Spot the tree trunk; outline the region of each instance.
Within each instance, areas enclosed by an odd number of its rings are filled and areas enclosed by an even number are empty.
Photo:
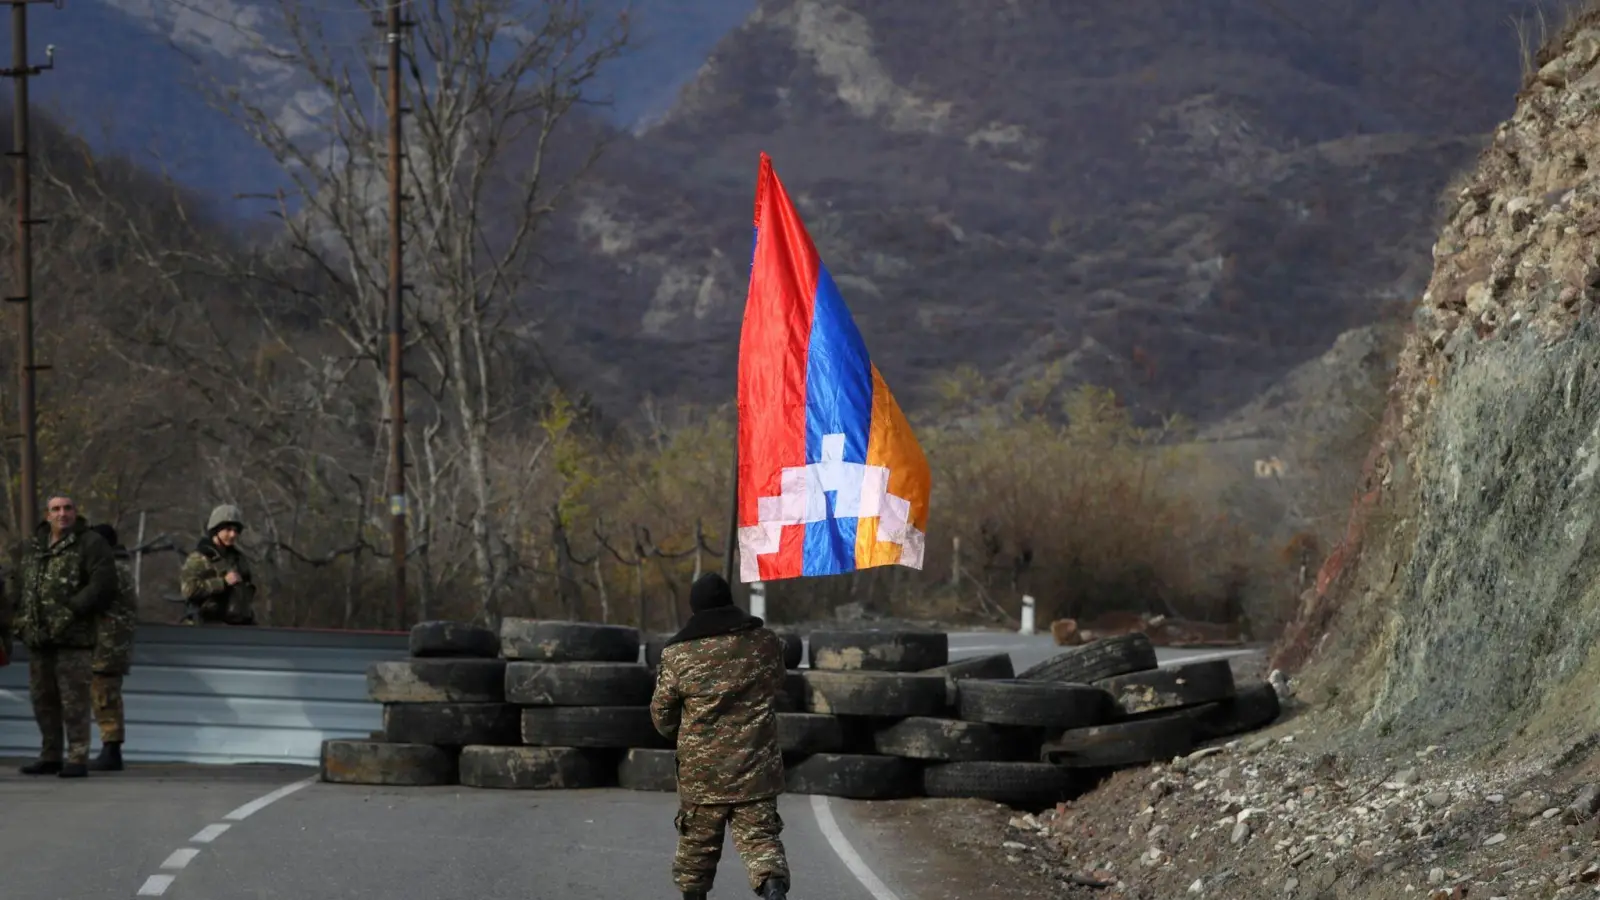
[[[559,505],[555,505],[551,511],[554,549],[556,556],[558,579],[558,594],[561,600],[562,609],[569,620],[577,621],[582,617],[581,601],[572,564],[573,560],[568,538],[561,516]]]

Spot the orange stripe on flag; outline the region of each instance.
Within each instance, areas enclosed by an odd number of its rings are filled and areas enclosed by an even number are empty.
[[[887,504],[891,496],[909,501],[909,523],[919,531],[926,532],[931,490],[931,473],[924,454],[908,422],[876,366],[872,364],[871,371],[873,385],[872,408],[866,457],[866,466],[883,466],[889,471]],[[880,521],[889,514],[885,508],[878,517],[863,517],[857,523],[856,567],[863,568],[901,563],[901,545],[878,540]]]

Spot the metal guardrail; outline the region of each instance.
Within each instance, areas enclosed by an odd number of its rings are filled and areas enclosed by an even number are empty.
[[[132,668],[124,683],[127,736],[123,757],[131,761],[223,763],[266,762],[317,765],[322,741],[328,738],[363,738],[382,727],[382,707],[367,698],[365,672],[372,661],[406,656],[407,635],[246,627],[140,625],[135,640]],[[0,757],[31,757],[38,752],[39,736],[29,700],[27,650],[19,646],[11,665],[0,669]],[[99,751],[97,728],[91,752]]]

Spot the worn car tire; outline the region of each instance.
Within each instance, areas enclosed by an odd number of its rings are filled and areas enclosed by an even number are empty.
[[[779,713],[777,717],[779,747],[782,754],[805,755],[840,752],[846,748],[846,730],[843,723],[837,716],[808,713]]]
[[[804,673],[805,711],[830,715],[863,716],[894,718],[937,715],[945,708],[946,685],[944,677],[933,675],[868,671],[827,671],[809,670]]]
[[[623,756],[617,767],[618,786],[625,789],[643,791],[673,792],[677,791],[676,770],[676,755],[674,750],[630,748]]]
[[[869,629],[853,631],[815,631],[809,635],[809,665],[812,670],[832,671],[917,672],[946,665],[949,661],[949,637],[945,632]]]
[[[518,743],[518,707],[502,703],[384,703],[384,734],[390,741],[456,747],[476,744],[489,745],[509,745]]]
[[[459,761],[459,783],[466,787],[501,789],[560,790],[606,787],[613,781],[616,771],[615,756],[602,751],[565,747],[497,746],[467,746],[462,749]]]
[[[655,731],[648,706],[526,707],[522,709],[521,732],[523,742],[530,745],[617,749],[635,748],[660,749],[672,748],[675,744]]]
[[[1074,647],[1018,673],[1017,679],[1091,684],[1104,679],[1157,668],[1159,663],[1154,646],[1145,634],[1137,632],[1094,640],[1084,645]]]
[[[1189,715],[1179,712],[1162,714],[1140,719],[1070,730],[1042,745],[1039,756],[1044,762],[1071,768],[1116,768],[1172,759],[1189,753],[1195,745],[1195,723]]]
[[[504,701],[506,661],[497,659],[461,658],[413,658],[409,659],[376,661],[368,665],[366,677],[368,695],[373,701],[381,703],[433,703],[470,702],[496,703]]]
[[[1253,681],[1237,687],[1234,697],[1213,703],[1203,704],[1186,711],[1194,724],[1196,741],[1204,742],[1260,729],[1274,722],[1281,713],[1280,699],[1271,684],[1263,681]]]
[[[597,623],[519,618],[502,619],[499,635],[501,656],[508,659],[545,662],[638,662],[641,643],[638,630],[632,627]]]
[[[926,765],[922,773],[922,791],[927,797],[984,799],[1027,810],[1043,809],[1080,795],[1088,785],[1085,778],[1073,770],[1038,762],[986,761],[965,761]]]
[[[786,669],[792,670],[799,669],[805,660],[805,639],[800,635],[789,632],[776,632],[782,645],[784,665]]]
[[[457,780],[457,760],[453,751],[432,745],[371,740],[328,739],[322,742],[320,757],[320,779],[325,782],[343,784],[409,786],[430,786],[454,784]]]
[[[806,684],[803,672],[799,671],[788,671],[783,684],[775,698],[775,707],[778,712],[804,712],[806,705]]]
[[[641,663],[609,662],[580,662],[552,663],[515,661],[506,664],[503,682],[506,702],[527,706],[648,706],[653,691],[654,680],[649,669]]]
[[[492,629],[466,623],[438,620],[417,623],[410,630],[408,647],[411,657],[460,657],[493,658],[499,655],[499,637]]]
[[[655,634],[647,637],[643,644],[644,664],[651,670],[658,669],[662,653],[673,634]]]
[[[920,764],[902,758],[859,754],[816,754],[797,761],[785,769],[786,792],[798,794],[816,794],[857,799],[897,799],[915,796],[918,790]]]
[[[927,675],[941,675],[946,679],[947,705],[952,708],[956,706],[958,699],[957,680],[962,679],[995,680],[1013,679],[1015,677],[1013,661],[1009,653],[1000,653],[987,656],[971,658],[954,662],[922,672]]]
[[[872,734],[872,751],[882,755],[934,761],[1020,760],[1036,758],[1038,740],[1021,730],[949,718],[910,717],[876,729]]]
[[[958,715],[965,720],[990,724],[1057,729],[1080,728],[1104,723],[1115,715],[1116,708],[1110,694],[1102,688],[1086,685],[1043,681],[958,679]]]
[[[1111,692],[1124,716],[1183,708],[1226,699],[1235,696],[1231,665],[1227,658],[1189,663],[1182,663],[1143,672],[1138,672],[1097,681],[1095,685]]]

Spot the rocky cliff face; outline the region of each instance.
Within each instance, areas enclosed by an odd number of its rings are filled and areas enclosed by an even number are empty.
[[[1401,357],[1382,438],[1374,450],[1344,547],[1331,558],[1298,626],[1279,649],[1279,662],[1293,664],[1310,652],[1313,672],[1337,673],[1346,710],[1361,717],[1365,735],[1415,742],[1450,736],[1484,749],[1562,746],[1600,731],[1600,328],[1600,7],[1595,5],[1541,51],[1510,119],[1498,127],[1475,167],[1448,199],[1454,208],[1433,249],[1434,270]]]
[[[701,400],[727,400],[747,272],[751,193],[758,150],[772,153],[887,377],[911,404],[927,377],[963,363],[1019,380],[1062,358],[1074,377],[1110,385],[1144,409],[1211,417],[1234,409],[1328,347],[1337,333],[1369,323],[1384,303],[1415,296],[1426,282],[1436,194],[1509,108],[1518,69],[1517,44],[1502,0],[1220,2],[1191,6],[1140,0],[986,6],[945,0],[767,0],[717,48],[666,118],[613,148],[603,184],[576,205],[568,269],[557,276],[556,295],[583,299],[550,321],[572,361],[606,371],[620,401],[636,385]]]

